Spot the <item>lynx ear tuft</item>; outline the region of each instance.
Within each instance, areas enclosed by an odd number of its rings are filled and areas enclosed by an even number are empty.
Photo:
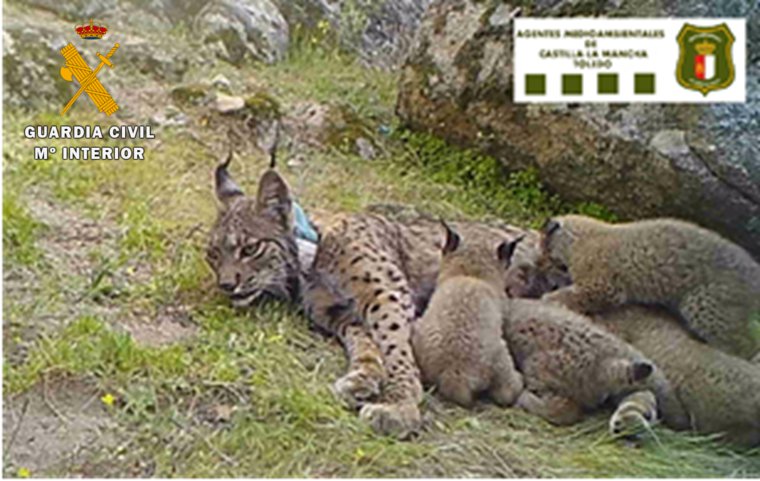
[[[228,205],[231,199],[235,197],[244,195],[242,190],[232,179],[227,170],[233,156],[231,149],[225,161],[218,165],[215,171],[215,188],[217,197],[223,204]]]
[[[275,169],[277,161],[276,156],[279,145],[280,135],[280,123],[278,120],[275,126],[274,138],[269,150],[270,164],[270,169]]]
[[[461,242],[460,236],[453,230],[449,226],[445,221],[441,220],[441,224],[442,224],[444,228],[446,233],[446,237],[445,242],[443,248],[443,255],[449,254],[457,250]]]

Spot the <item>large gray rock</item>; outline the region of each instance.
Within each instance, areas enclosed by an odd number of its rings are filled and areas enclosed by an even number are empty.
[[[17,107],[28,108],[54,102],[64,105],[69,89],[68,83],[60,79],[59,71],[64,62],[58,51],[68,43],[66,36],[56,28],[48,23],[37,25],[11,18],[6,13],[3,34],[3,101],[5,107]]]
[[[380,2],[365,0],[367,11],[366,21],[361,32],[359,44],[359,50],[370,64],[388,67],[393,67],[403,62],[411,46],[423,14],[432,0],[387,0]]]
[[[215,2],[211,2],[199,12],[194,24],[194,29],[207,45],[212,45],[219,57],[237,66],[248,59],[272,63],[282,58],[287,53],[289,38],[289,27],[276,5],[268,0],[222,0]]]
[[[66,2],[53,2],[34,0],[36,7],[19,8],[15,3],[6,6],[3,24],[3,80],[4,84],[3,97],[5,105],[25,109],[37,109],[63,106],[78,88],[78,83],[64,81],[58,72],[65,62],[59,50],[70,42],[75,45],[94,69],[96,51],[107,52],[116,40],[121,44],[113,59],[116,70],[112,76],[107,70],[102,74],[107,80],[107,89],[114,95],[121,90],[132,91],[144,85],[146,78],[176,83],[182,79],[192,63],[200,64],[203,59],[195,45],[178,43],[168,35],[151,35],[156,31],[168,31],[170,27],[166,19],[158,18],[128,2],[115,3],[115,0],[80,0],[83,11],[94,14],[109,12],[115,20],[106,22],[111,32],[100,42],[92,43],[79,39],[75,32],[75,26],[86,21],[70,19],[74,14]]]
[[[599,2],[567,1],[537,1],[527,13],[531,16],[550,16],[582,14],[673,16],[708,16],[747,17],[749,61],[746,104],[701,105],[673,104],[589,104],[519,105],[512,103],[512,22],[510,16],[517,6],[495,1],[443,0],[431,6],[419,30],[417,40],[403,70],[397,108],[399,116],[412,128],[432,132],[460,145],[474,147],[498,158],[510,169],[538,168],[543,183],[570,201],[599,201],[624,218],[675,216],[689,219],[726,235],[760,257],[760,53],[760,8],[756,2],[726,1],[706,6],[699,2],[667,2],[656,5],[645,0],[609,2],[613,7]]]

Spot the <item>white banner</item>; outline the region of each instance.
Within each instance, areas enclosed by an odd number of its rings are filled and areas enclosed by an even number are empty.
[[[516,18],[514,28],[514,102],[532,102],[654,102],[659,103],[744,102],[746,95],[746,19],[723,18]]]

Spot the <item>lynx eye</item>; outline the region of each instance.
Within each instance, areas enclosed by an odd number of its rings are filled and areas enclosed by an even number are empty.
[[[263,247],[263,243],[259,241],[252,244],[248,244],[241,249],[241,257],[251,257],[255,256],[260,253]]]
[[[207,250],[207,258],[211,261],[216,261],[218,260],[220,256],[220,251],[216,248],[212,248]]]

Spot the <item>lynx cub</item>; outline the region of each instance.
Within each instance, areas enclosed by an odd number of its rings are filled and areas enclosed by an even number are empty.
[[[518,406],[555,424],[564,425],[575,423],[582,418],[584,410],[595,409],[610,399],[617,400],[633,392],[649,389],[657,393],[669,391],[669,387],[663,376],[647,358],[637,350],[596,325],[589,319],[562,306],[538,300],[522,299],[510,299],[506,305],[507,318],[504,327],[504,332],[517,366],[524,376],[525,389],[517,401]]]
[[[550,220],[544,228],[543,237],[544,263],[568,271],[574,284],[547,295],[546,299],[559,302],[579,312],[590,313],[629,303],[656,304],[667,308],[680,316],[689,330],[704,341],[731,354],[750,359],[758,350],[758,342],[751,336],[750,317],[760,309],[760,267],[746,251],[715,233],[686,222],[670,219],[657,219],[614,225],[583,216],[569,215]]]
[[[447,232],[437,287],[423,316],[417,323],[412,338],[412,345],[421,370],[424,382],[435,385],[443,397],[465,407],[471,406],[477,393],[487,392],[496,403],[505,406],[512,405],[523,388],[522,377],[515,369],[506,344],[502,337],[503,303],[506,299],[505,289],[506,271],[519,239],[502,243],[496,248],[468,241],[461,245],[460,237],[446,225]]]
[[[695,340],[680,327],[677,320],[663,310],[638,306],[627,306],[595,316],[595,321],[639,349],[653,360],[663,371],[675,390],[688,415],[683,417],[679,412],[672,413],[659,398],[664,423],[675,429],[693,429],[701,433],[723,433],[726,439],[735,443],[750,446],[760,445],[760,366],[727,354]]]

